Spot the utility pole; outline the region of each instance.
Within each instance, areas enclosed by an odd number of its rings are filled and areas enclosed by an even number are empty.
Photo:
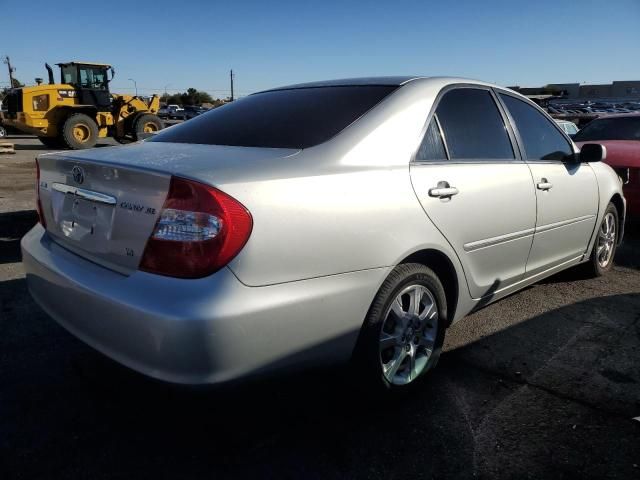
[[[234,101],[234,75],[233,70],[230,70],[230,82],[231,90],[230,101]]]
[[[8,68],[10,83],[10,88],[14,88],[14,84],[13,73],[16,70],[11,65],[9,56],[5,56],[4,63],[7,64]]]
[[[135,79],[129,78],[128,80],[133,82],[134,83],[135,93],[136,98],[138,95],[137,87],[137,83]]]

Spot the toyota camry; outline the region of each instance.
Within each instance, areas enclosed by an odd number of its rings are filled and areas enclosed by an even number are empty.
[[[37,203],[40,221],[21,241],[29,290],[39,305],[55,320],[86,343],[119,362],[152,377],[176,383],[211,384],[272,372],[352,361],[362,381],[396,390],[413,383],[436,365],[448,326],[473,311],[557,272],[577,265],[597,276],[611,269],[624,224],[625,204],[619,177],[603,161],[607,150],[599,144],[584,144],[580,150],[547,114],[523,96],[492,84],[457,78],[388,77],[331,81],[289,86],[256,93],[216,109],[134,145],[41,155],[38,159]]]

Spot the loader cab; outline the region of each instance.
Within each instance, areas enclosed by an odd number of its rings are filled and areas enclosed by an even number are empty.
[[[61,83],[65,84],[74,85],[78,104],[95,106],[100,111],[110,111],[112,99],[109,90],[109,70],[113,76],[114,69],[109,65],[73,62],[68,63],[58,64],[61,72]]]

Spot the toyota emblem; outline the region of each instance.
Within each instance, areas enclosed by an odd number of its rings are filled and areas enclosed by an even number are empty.
[[[73,179],[76,183],[81,184],[84,182],[84,170],[79,166],[74,166],[72,169],[71,173],[73,177]]]

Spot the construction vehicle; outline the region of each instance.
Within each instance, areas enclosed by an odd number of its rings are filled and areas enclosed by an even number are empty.
[[[57,63],[60,68],[61,82],[55,83],[52,67],[45,63],[50,83],[40,85],[11,89],[3,101],[7,109],[3,114],[3,123],[24,132],[37,135],[41,142],[48,147],[78,149],[93,148],[99,138],[112,137],[122,143],[138,140],[163,128],[163,123],[156,114],[159,109],[159,97],[155,94],[149,101],[137,96],[110,93],[109,85],[115,74],[113,67],[106,64],[82,62]]]

